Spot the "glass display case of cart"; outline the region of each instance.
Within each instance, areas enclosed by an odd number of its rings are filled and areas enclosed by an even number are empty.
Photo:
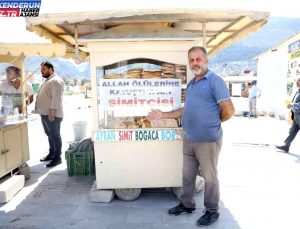
[[[184,87],[186,84],[187,78],[185,65],[180,65],[164,62],[157,60],[141,58],[123,61],[105,66],[97,67],[98,103],[99,129],[125,129],[148,128],[167,128],[178,127],[179,122],[173,119],[167,120],[150,120],[145,116],[153,109],[158,109],[164,111],[171,111],[181,108],[185,93]]]
[[[13,94],[15,93],[9,94],[1,94],[1,91],[0,94],[0,126],[3,125],[10,123],[12,121],[16,121],[21,117],[19,114],[20,107],[22,102],[22,99],[21,94]]]

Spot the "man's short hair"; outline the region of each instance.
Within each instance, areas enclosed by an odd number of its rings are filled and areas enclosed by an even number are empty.
[[[48,61],[44,61],[46,62],[42,62],[41,65],[41,66],[45,66],[50,69],[51,68],[54,72],[54,66],[52,65],[53,64]]]
[[[10,66],[6,68],[6,72],[8,75],[11,71],[15,72],[18,76],[21,76],[21,69],[17,67],[13,66]]]
[[[188,51],[188,57],[189,55],[192,51],[198,50],[201,50],[203,54],[207,57],[207,52],[205,48],[200,46],[195,46],[191,47]]]

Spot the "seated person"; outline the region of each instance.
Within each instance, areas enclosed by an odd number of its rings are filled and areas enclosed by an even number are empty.
[[[18,68],[14,66],[10,66],[6,68],[6,73],[7,77],[0,85],[0,94],[2,97],[1,111],[4,115],[13,114],[14,108],[18,108],[19,113],[22,113],[22,106],[21,85],[21,70]],[[32,88],[30,84],[26,82],[25,85],[26,102],[27,105],[31,104],[33,100],[33,92]]]

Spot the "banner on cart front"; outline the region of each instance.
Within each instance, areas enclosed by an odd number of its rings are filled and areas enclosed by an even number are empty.
[[[170,111],[178,109],[181,107],[181,79],[106,79],[99,79],[100,110],[114,112],[114,117],[135,116],[146,116],[151,109],[158,109],[164,111]]]
[[[170,141],[181,140],[182,138],[180,130],[172,130],[166,129],[164,130],[107,130],[99,131],[95,132],[94,141],[97,142],[102,142],[123,141]]]

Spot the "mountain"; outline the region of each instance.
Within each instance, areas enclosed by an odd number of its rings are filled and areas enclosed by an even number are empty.
[[[246,69],[250,69],[256,72],[256,62],[251,59],[264,52],[280,43],[300,31],[300,18],[291,18],[275,17],[271,17],[266,25],[265,25],[258,31],[236,42],[215,55],[210,59],[210,68],[216,72],[220,74],[231,74],[234,72],[240,72]]]
[[[44,61],[49,61],[54,65],[55,71],[55,72],[63,78],[72,79],[76,78],[78,79],[89,78],[90,76],[90,65],[88,62],[84,62],[78,65],[72,60],[68,59],[58,58],[50,58],[38,56],[29,56],[25,58],[25,70],[28,72],[32,72],[36,71],[36,74],[40,74],[40,64]],[[0,63],[0,76],[4,74],[5,74],[5,68],[9,66],[9,64]]]
[[[300,18],[271,17],[266,25],[265,25],[258,31],[236,42],[215,55],[210,60],[210,68],[220,75],[235,75],[240,74],[246,69],[256,72],[256,62],[251,59],[285,40],[296,33],[300,31]],[[54,64],[56,72],[61,76],[70,79],[76,78],[81,79],[90,77],[90,64],[86,62],[79,65],[76,64],[71,60],[56,58],[50,58],[49,60]],[[26,71],[33,71],[39,68],[40,63],[44,61],[47,58],[36,56],[34,57],[26,57],[25,61]],[[0,64],[0,73],[6,65]]]
[[[87,62],[82,63],[78,65],[72,60],[59,58],[50,58],[50,59],[43,57],[38,56],[34,56],[32,57],[26,57],[25,62],[26,71],[34,71],[39,68],[41,63],[46,60],[50,61],[54,66],[55,70],[55,72],[59,75],[64,78],[64,77],[69,79],[78,78],[78,79],[85,78],[89,78],[90,74],[89,63]]]

